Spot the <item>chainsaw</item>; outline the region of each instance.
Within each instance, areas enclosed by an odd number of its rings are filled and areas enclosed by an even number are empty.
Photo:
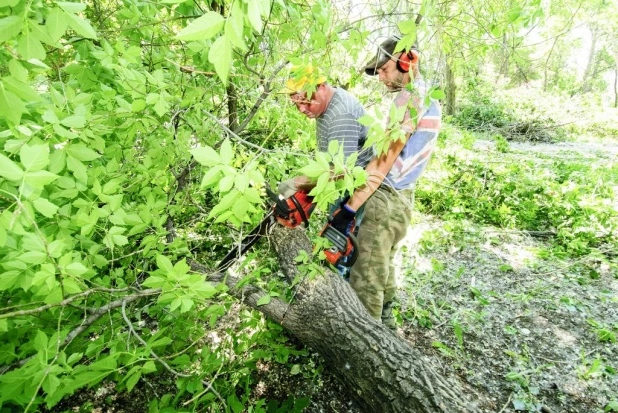
[[[241,240],[240,244],[229,251],[216,267],[216,271],[225,271],[240,257],[246,253],[257,241],[267,234],[269,228],[276,223],[283,225],[289,228],[294,228],[302,224],[307,228],[309,218],[315,207],[312,197],[305,191],[299,191],[286,200],[267,187],[266,190],[269,197],[274,203],[264,218],[248,235]],[[339,264],[351,267],[354,263],[358,255],[358,247],[356,239],[353,234],[346,236],[328,224],[319,235],[333,242],[333,247],[324,251],[327,261],[334,265]],[[350,256],[346,263],[344,258]]]

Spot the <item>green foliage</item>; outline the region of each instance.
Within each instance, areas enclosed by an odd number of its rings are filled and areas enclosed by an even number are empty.
[[[102,3],[46,2],[14,0],[0,4],[0,303],[3,309],[0,319],[0,406],[5,409],[34,411],[56,405],[64,397],[106,381],[114,381],[118,391],[132,391],[146,375],[171,374],[158,357],[176,372],[177,395],[160,400],[159,407],[174,407],[188,401],[195,409],[225,400],[235,411],[250,406],[255,411],[272,410],[270,402],[249,400],[251,377],[257,358],[286,364],[290,355],[301,356],[306,353],[290,349],[281,330],[250,312],[233,335],[220,326],[222,317],[231,310],[226,286],[204,283],[204,274],[192,271],[188,258],[212,264],[233,245],[234,237],[263,218],[262,186],[282,178],[289,165],[306,166],[305,159],[286,160],[289,146],[310,144],[312,136],[296,134],[302,122],[283,122],[278,101],[265,103],[255,85],[266,85],[254,67],[273,77],[278,73],[282,40],[292,50],[307,47],[296,25],[287,24],[289,16],[298,16],[304,5],[237,0],[217,3],[211,11],[200,5],[183,1]],[[244,92],[237,102],[241,117],[251,122],[246,130],[264,128],[282,131],[282,142],[262,136],[226,139],[219,118],[226,116],[225,99],[232,87]],[[310,46],[322,54],[332,22],[330,7],[313,6],[313,17],[305,22],[311,36]],[[270,291],[265,297],[293,296],[259,267],[248,266],[251,280]],[[348,173],[341,190],[363,183],[363,173],[333,154],[338,172]],[[305,399],[290,399],[275,408],[302,410]],[[359,30],[345,47],[358,51],[364,44]],[[206,343],[209,331],[225,331],[220,343]],[[268,107],[255,116],[249,111],[256,101]],[[213,390],[205,390],[204,381],[213,379]],[[273,49],[271,54],[259,53],[261,46]],[[267,29],[265,18],[277,23]],[[245,394],[235,388],[242,382]]]
[[[472,102],[460,105],[458,113],[454,118],[454,124],[466,129],[473,131],[484,131],[490,128],[501,128],[506,126],[514,120],[513,114],[508,111],[504,104],[487,97],[479,97]]]
[[[613,230],[618,223],[618,216],[614,210],[605,207],[614,197],[611,175],[600,171],[594,171],[586,164],[550,161],[551,168],[540,174],[533,163],[507,164],[487,164],[481,161],[465,160],[449,155],[445,163],[449,175],[442,182],[443,186],[426,187],[422,185],[417,192],[417,197],[425,211],[440,214],[443,218],[456,220],[467,219],[504,228],[514,228],[533,231],[548,231],[556,233],[555,242],[561,249],[575,256],[588,253],[593,249],[616,241]],[[588,173],[599,173],[599,179],[593,181],[583,178]]]

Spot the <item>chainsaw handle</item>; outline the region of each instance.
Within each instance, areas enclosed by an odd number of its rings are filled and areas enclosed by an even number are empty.
[[[309,226],[308,218],[303,208],[294,194],[288,199],[291,199],[294,204],[295,205],[304,225],[305,225],[305,228],[308,228]]]

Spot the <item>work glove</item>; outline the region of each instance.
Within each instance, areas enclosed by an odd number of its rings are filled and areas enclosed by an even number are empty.
[[[290,198],[291,196],[295,194],[298,190],[295,183],[295,179],[293,178],[288,180],[278,183],[278,192],[286,199]]]
[[[341,208],[334,213],[330,223],[331,226],[336,229],[341,233],[347,236],[353,231],[355,223],[356,211],[353,210],[346,205],[343,201]]]

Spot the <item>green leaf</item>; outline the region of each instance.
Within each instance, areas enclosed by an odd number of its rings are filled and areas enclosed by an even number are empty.
[[[244,410],[244,406],[240,401],[236,395],[232,393],[227,398],[228,405],[231,407],[233,413],[239,413],[243,411]]]
[[[244,197],[240,197],[234,204],[232,211],[235,217],[236,216],[240,221],[244,220],[246,214],[250,204],[249,203]]]
[[[5,229],[1,224],[0,226],[0,247],[2,247],[6,245],[7,239],[7,234]]]
[[[66,159],[66,164],[68,169],[73,172],[74,176],[83,183],[87,183],[88,179],[87,170],[86,166],[79,160],[69,155]]]
[[[145,374],[148,374],[157,371],[156,364],[155,365],[154,361],[150,360],[145,363],[142,368],[142,372]]]
[[[40,330],[38,330],[36,334],[36,336],[33,343],[33,348],[37,351],[39,352],[47,350],[48,344],[48,339],[44,332]]]
[[[208,187],[218,182],[221,172],[221,167],[219,166],[215,166],[211,168],[210,168],[203,177],[201,184],[201,189],[207,188]]]
[[[219,185],[219,192],[224,193],[228,191],[233,187],[234,183],[234,178],[236,178],[232,175],[226,175],[220,180]]]
[[[271,296],[267,294],[267,295],[262,296],[257,302],[256,305],[259,306],[269,304],[271,301]]]
[[[232,162],[234,157],[233,150],[230,140],[226,138],[222,144],[221,146],[220,153],[220,158],[222,163],[226,165],[230,165]]]
[[[0,19],[0,42],[3,42],[12,38],[16,36],[21,32],[22,28],[23,21],[21,17],[17,16],[9,16],[4,18]]]
[[[261,18],[261,7],[258,0],[253,1],[248,1],[248,14],[249,20],[251,24],[257,32],[262,32],[263,22]]]
[[[21,180],[23,176],[23,171],[20,166],[14,162],[4,155],[0,153],[0,176],[1,176],[9,180],[16,181]]]
[[[311,160],[308,165],[300,169],[300,173],[309,177],[310,178],[315,179],[317,178],[325,172],[330,170],[330,168],[326,169],[323,166],[316,162]]]
[[[159,268],[164,270],[168,273],[173,272],[174,268],[171,262],[168,258],[163,255],[157,255],[156,259],[157,265]]]
[[[13,78],[20,82],[26,82],[28,79],[28,72],[20,62],[16,59],[11,59],[8,64],[9,70]],[[40,95],[39,98],[40,100]]]
[[[123,246],[128,244],[128,239],[126,236],[122,235],[111,235],[112,239],[115,245],[119,246]]]
[[[208,59],[213,64],[218,75],[226,86],[227,84],[232,57],[232,47],[226,35],[218,37],[209,50]]]
[[[25,172],[24,176],[23,181],[35,188],[42,188],[46,185],[54,181],[59,178],[59,176],[43,169],[42,171]]]
[[[60,121],[61,124],[67,127],[83,128],[86,124],[86,120],[84,116],[77,115],[73,115],[65,118]]]
[[[55,42],[50,36],[45,26],[39,24],[35,19],[31,19],[28,21],[28,25],[31,35],[38,40],[51,46],[56,46]]]
[[[12,92],[17,96],[22,99],[26,101],[40,101],[41,99],[40,94],[35,92],[29,85],[11,76],[2,79],[7,89]]]
[[[131,392],[131,391],[137,383],[139,380],[141,376],[141,372],[137,372],[129,377],[126,382],[126,384],[127,392]]]
[[[181,40],[206,40],[215,36],[222,28],[225,21],[221,15],[213,11],[210,11],[193,21],[186,27],[179,32],[175,37]]]
[[[26,108],[21,99],[11,92],[5,89],[4,82],[0,82],[0,116],[2,116],[16,125],[20,123],[21,117],[23,113],[27,112]]]
[[[233,46],[244,51],[247,49],[244,38],[244,15],[240,0],[236,0],[233,4],[229,15],[225,24],[225,34]]]
[[[55,112],[52,108],[49,108],[42,116],[42,118],[45,122],[53,124],[58,124],[59,120]]]
[[[142,99],[137,99],[132,102],[131,107],[132,112],[139,112],[145,109],[147,105],[146,106],[146,102]]]
[[[82,161],[91,161],[102,156],[82,143],[78,143],[76,144],[72,144],[65,147],[66,152],[71,156],[76,159]]]
[[[56,213],[59,207],[44,198],[38,198],[32,202],[36,210],[48,218],[52,218]]]
[[[256,188],[249,188],[244,192],[244,196],[249,202],[253,204],[257,204],[261,203],[261,198]]]
[[[48,145],[37,145],[31,146],[24,144],[20,150],[20,160],[26,171],[38,171],[46,168],[49,163],[49,150]]]
[[[169,105],[164,95],[160,94],[158,99],[155,104],[154,107],[155,112],[160,116],[164,116],[169,110]]]
[[[240,195],[240,193],[236,190],[232,190],[222,198],[220,202],[214,207],[209,214],[209,218],[215,217],[224,212],[229,210],[233,205]]]
[[[93,39],[97,40],[97,35],[95,31],[92,27],[89,22],[73,14],[67,13],[66,15],[68,18],[68,24],[76,33],[85,38]]]
[[[87,8],[86,4],[75,2],[56,2],[57,5],[61,8],[68,13],[78,13],[83,11]]]
[[[83,265],[82,263],[76,262],[75,263],[71,263],[64,267],[64,271],[68,274],[77,277],[81,276],[83,274],[88,271],[88,268]]]
[[[412,19],[403,21],[397,23],[398,26],[402,34],[406,35],[417,32],[416,31],[416,26],[415,19]]]
[[[14,271],[5,271],[2,273],[0,273],[0,291],[7,290],[13,287],[18,280],[20,279],[21,275],[21,271],[12,270]]]
[[[198,163],[205,166],[213,166],[217,165],[221,163],[221,159],[218,153],[214,149],[209,146],[202,146],[191,150],[190,152]]]
[[[58,41],[64,34],[68,26],[68,19],[65,13],[58,7],[54,7],[48,15],[46,21],[46,26],[49,34],[51,38],[54,42]]]
[[[431,97],[435,99],[442,99],[445,97],[445,93],[441,90],[440,89],[436,89],[431,92]]]
[[[46,56],[45,50],[40,41],[35,38],[29,31],[25,31],[18,39],[17,51],[23,58],[25,60],[33,59],[44,60]]]
[[[234,182],[235,187],[242,193],[244,193],[248,187],[249,183],[249,179],[247,175],[248,174],[242,173],[237,175],[236,176]]]

